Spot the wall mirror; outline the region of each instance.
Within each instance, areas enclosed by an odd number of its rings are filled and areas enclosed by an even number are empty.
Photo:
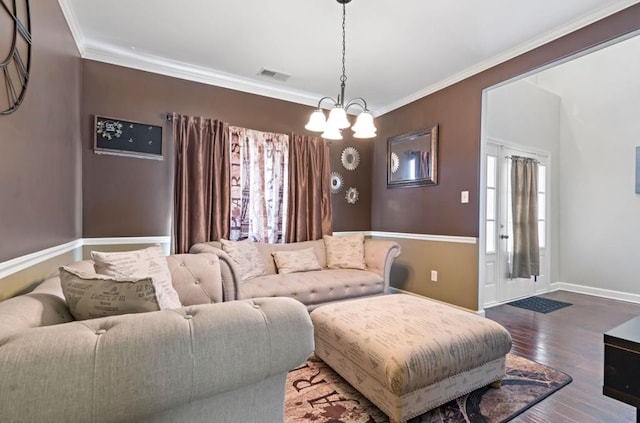
[[[387,158],[387,187],[405,187],[429,185],[437,185],[437,148],[438,128],[435,124],[433,127],[425,128],[405,134],[393,137],[388,139]]]

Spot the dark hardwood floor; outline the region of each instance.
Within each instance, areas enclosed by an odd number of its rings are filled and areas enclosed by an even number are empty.
[[[602,395],[604,350],[603,333],[640,314],[640,304],[619,301],[562,291],[542,295],[552,299],[568,302],[574,305],[546,314],[538,313],[506,305],[497,306],[486,310],[487,317],[500,323],[509,330],[513,339],[512,352],[565,372],[574,378],[571,383],[514,419],[513,422],[560,423],[566,422],[585,423],[604,422],[608,423],[635,422],[636,408]]]

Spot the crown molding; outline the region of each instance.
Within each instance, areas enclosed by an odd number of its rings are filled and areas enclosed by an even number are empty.
[[[82,31],[75,14],[68,0],[57,0],[60,6],[63,14],[66,20],[72,36],[74,40],[81,57],[83,57],[84,53],[85,38],[84,37]]]
[[[315,107],[323,95],[276,86],[251,79],[202,67],[195,66],[159,57],[128,50],[96,45],[89,45],[82,32],[68,0],[58,0],[78,49],[82,58],[131,68],[186,80],[197,82]],[[378,117],[461,81],[568,34],[635,4],[639,0],[621,0],[577,19],[560,28],[547,33],[429,86],[380,108],[372,109],[374,116]]]
[[[187,64],[152,55],[142,53],[134,50],[114,49],[110,47],[94,45],[84,47],[83,58],[163,75],[258,95],[310,106],[316,106],[320,95],[267,84],[248,78],[206,68]]]
[[[464,80],[525,53],[562,37],[620,11],[637,3],[639,0],[622,0],[600,9],[595,12],[577,19],[555,30],[546,33],[538,37],[528,41],[456,74],[427,87],[386,106],[373,111],[375,116],[380,116],[434,93],[449,86]]]

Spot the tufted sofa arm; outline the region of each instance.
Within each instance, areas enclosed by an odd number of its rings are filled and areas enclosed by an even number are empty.
[[[223,302],[224,298],[223,287],[221,279],[221,265],[217,255],[210,253],[205,253],[201,254],[181,254],[171,255],[167,257],[167,262],[171,275],[173,285],[179,296],[182,305],[190,305],[216,303]]]
[[[220,265],[220,273],[223,290],[224,301],[229,301],[238,299],[240,274],[234,261],[221,247],[220,242],[213,241],[194,244],[190,249],[188,253],[195,254],[214,254],[218,257]]]
[[[223,403],[212,407],[219,410],[216,419],[221,422],[234,421],[231,417],[225,418],[224,404],[230,397],[223,394],[266,379],[281,377],[280,398],[284,398],[284,379],[287,371],[303,362],[313,350],[313,330],[306,308],[299,302],[286,298],[267,298],[208,305],[188,306],[180,309],[125,315],[18,330],[0,334],[0,408],[3,422],[94,422],[175,422],[175,410],[195,409],[188,422],[211,421],[211,407],[206,409],[206,399],[217,396]],[[248,407],[243,421],[261,421],[260,407]],[[274,404],[276,415],[281,415],[283,404]]]
[[[384,288],[384,292],[388,291],[390,280],[390,272],[394,259],[400,255],[401,251],[400,245],[394,241],[387,241],[372,239],[365,239],[364,248],[364,259],[367,270],[377,273],[384,278],[385,285]]]

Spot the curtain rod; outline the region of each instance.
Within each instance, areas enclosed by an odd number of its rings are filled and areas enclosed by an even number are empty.
[[[173,119],[173,115],[171,113],[167,113],[166,116],[166,120],[168,121],[172,121]]]
[[[505,156],[506,159],[521,158],[531,160],[537,163],[540,163],[540,161],[536,159],[528,157],[522,156],[510,155],[512,156]]]

